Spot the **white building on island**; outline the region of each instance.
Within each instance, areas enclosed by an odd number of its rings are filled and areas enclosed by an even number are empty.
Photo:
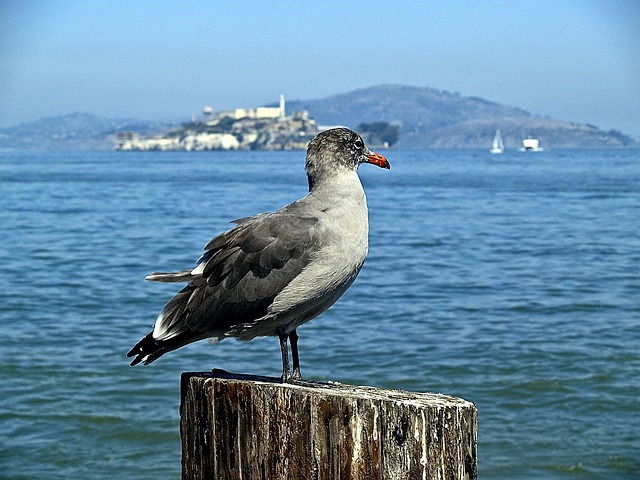
[[[279,107],[258,107],[254,109],[237,108],[232,110],[224,110],[217,113],[216,116],[217,119],[228,117],[236,120],[244,118],[259,119],[269,119],[284,118],[286,115],[284,95],[280,95],[280,102]]]

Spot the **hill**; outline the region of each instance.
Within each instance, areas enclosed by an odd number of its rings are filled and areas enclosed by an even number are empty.
[[[8,128],[0,128],[0,149],[23,150],[108,150],[114,149],[117,133],[125,131],[135,131],[141,134],[148,134],[162,131],[174,125],[168,122],[150,121],[144,121],[132,119],[116,119],[100,117],[86,113],[75,113],[66,115],[50,117]]]
[[[318,99],[287,101],[287,112],[306,110],[321,125],[343,125],[355,128],[364,123],[388,122],[399,126],[399,140],[394,146],[401,148],[489,148],[496,128],[501,129],[506,148],[520,148],[523,137],[534,136],[540,139],[541,146],[545,148],[609,147],[640,146],[631,138],[615,130],[605,132],[592,125],[575,123],[532,114],[518,108],[502,105],[477,97],[465,97],[458,94],[436,89],[398,85],[380,85]],[[105,118],[85,113],[74,114],[45,118],[31,123],[0,129],[0,149],[77,150],[109,150],[117,146],[117,135],[122,132],[134,132],[141,136],[160,133],[177,127],[178,123]]]
[[[495,129],[500,128],[507,148],[520,148],[522,139],[530,135],[539,138],[543,147],[567,148],[584,147],[608,147],[637,146],[633,139],[616,131],[605,132],[592,125],[574,123],[531,114],[521,109],[502,105],[476,97],[467,97],[441,90],[399,85],[380,85],[331,96],[320,99],[287,101],[287,110],[308,110],[320,125],[343,125],[354,127],[364,122],[384,121],[400,125],[398,147],[413,148],[489,148]]]

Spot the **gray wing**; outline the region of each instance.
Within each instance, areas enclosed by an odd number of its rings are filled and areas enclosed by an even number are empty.
[[[305,216],[286,208],[276,212],[238,220],[239,225],[211,240],[205,247],[205,252],[199,260],[197,267],[190,272],[178,272],[176,279],[190,280],[189,284],[170,300],[157,319],[153,334],[154,339],[171,342],[172,338],[182,345],[206,337],[208,333],[225,331],[237,324],[250,322],[266,315],[273,300],[309,263],[320,246],[321,234],[318,219],[312,216]]]

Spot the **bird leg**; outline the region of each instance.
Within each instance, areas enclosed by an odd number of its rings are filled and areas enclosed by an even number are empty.
[[[295,329],[289,335],[290,342],[291,344],[292,364],[293,369],[291,378],[295,381],[302,381],[302,376],[301,376],[299,359],[298,348],[298,335]]]
[[[287,383],[291,377],[290,367],[289,363],[288,346],[287,342],[290,335],[279,331],[278,334],[280,344],[282,359],[282,374],[281,378],[283,383]]]
[[[291,333],[278,332],[282,358],[283,369],[281,378],[284,383],[302,381],[302,377],[300,371],[300,367],[298,349],[298,337],[297,333],[294,329]],[[291,343],[291,348],[293,372],[291,372],[290,367],[288,351],[288,339]]]

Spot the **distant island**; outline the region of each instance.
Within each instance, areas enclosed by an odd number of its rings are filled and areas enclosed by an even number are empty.
[[[135,131],[122,132],[117,135],[116,151],[147,151],[151,150],[168,151],[176,150],[185,151],[220,150],[303,150],[319,131],[328,127],[319,127],[307,110],[299,110],[287,116],[284,95],[281,95],[279,105],[271,107],[260,107],[253,109],[240,108],[220,111],[215,114],[210,106],[204,106],[203,113],[206,118],[201,121],[193,121],[163,133],[143,137]],[[388,148],[397,142],[399,135],[399,127],[382,121],[368,123],[360,123],[355,128],[372,147]]]
[[[400,126],[400,137],[396,146],[402,148],[490,148],[495,131],[500,128],[506,149],[520,149],[523,139],[536,136],[543,148],[636,147],[640,146],[634,139],[615,130],[603,131],[593,125],[575,123],[532,114],[516,107],[505,106],[477,97],[470,97],[431,88],[389,84],[360,89],[315,100],[289,101],[289,107],[295,110],[306,109],[322,123],[332,124],[357,125],[363,122],[383,121]]]
[[[48,118],[14,127],[0,128],[0,150],[34,149],[45,150],[106,150],[116,148],[122,150],[199,150],[223,148],[280,150],[305,148],[307,143],[317,131],[332,125],[343,125],[360,131],[372,145],[392,145],[398,148],[490,148],[495,131],[500,128],[506,150],[520,148],[525,137],[536,137],[544,148],[582,148],[639,147],[639,142],[616,130],[604,131],[593,125],[576,123],[533,114],[515,107],[505,106],[477,97],[468,97],[433,88],[398,85],[380,85],[318,99],[287,101],[286,109],[295,113],[287,115],[281,101],[252,109],[239,109],[217,112],[204,108],[203,118],[184,123],[101,118],[91,114],[80,113]]]
[[[191,151],[214,150],[292,150],[305,149],[308,143],[319,131],[314,119],[310,118],[308,112],[303,110],[287,116],[284,98],[281,94],[279,106],[275,107],[260,107],[253,109],[239,108],[217,112],[214,116],[212,107],[204,106],[203,113],[206,118],[201,121],[193,121],[163,133],[144,137],[133,131],[118,133],[116,149],[123,151],[146,151],[150,150],[169,151],[174,150]]]

